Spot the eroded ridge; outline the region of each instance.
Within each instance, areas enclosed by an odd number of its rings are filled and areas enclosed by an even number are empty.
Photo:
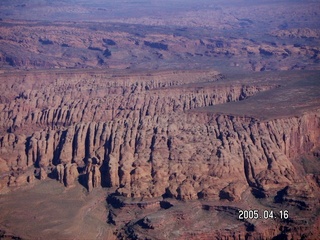
[[[317,156],[319,152],[320,126],[320,114],[319,109],[306,112],[298,116],[290,116],[263,121],[249,116],[240,116],[229,114],[219,114],[209,111],[189,111],[198,108],[247,99],[260,92],[278,88],[280,79],[273,81],[233,81],[225,79],[216,71],[171,71],[142,74],[132,73],[125,74],[80,72],[69,74],[54,71],[50,74],[40,73],[27,73],[3,76],[1,106],[1,138],[0,142],[1,164],[1,191],[34,182],[36,177],[40,179],[55,178],[67,187],[72,187],[78,179],[90,191],[98,187],[108,187],[114,189],[114,197],[119,196],[136,199],[142,207],[151,205],[158,206],[164,197],[186,201],[195,200],[227,200],[233,202],[241,201],[250,192],[257,198],[275,198],[307,210],[316,209],[318,203],[319,173],[306,173],[297,159],[303,154]],[[110,221],[115,223],[120,221],[111,212]],[[144,219],[141,224],[148,227],[148,220]]]
[[[28,73],[21,76],[22,80],[15,81],[16,76],[3,76],[8,80],[3,82],[3,89],[1,121],[3,135],[2,140],[2,157],[12,171],[16,173],[26,168],[33,166],[40,170],[40,178],[45,178],[47,172],[56,169],[58,179],[68,185],[64,173],[73,175],[71,182],[78,176],[76,167],[86,168],[86,172],[94,171],[95,175],[100,175],[100,167],[104,168],[102,172],[104,181],[110,186],[118,186],[122,182],[123,174],[118,172],[119,163],[129,166],[139,158],[138,153],[148,151],[142,154],[148,163],[153,147],[151,145],[158,133],[165,132],[165,144],[169,146],[169,125],[182,113],[194,108],[243,99],[259,91],[272,88],[272,85],[260,86],[220,84],[220,85],[207,84],[221,80],[221,75],[214,71],[200,72],[166,72],[143,75],[92,74],[88,73],[78,74],[66,74],[70,79],[66,85],[62,79],[64,73],[57,73],[47,76],[41,72],[36,76]],[[9,185],[15,185],[16,177],[10,176]],[[10,88],[14,90],[6,93],[5,88]],[[94,186],[100,185],[100,179],[98,184],[93,181]],[[127,157],[121,156],[125,153]]]

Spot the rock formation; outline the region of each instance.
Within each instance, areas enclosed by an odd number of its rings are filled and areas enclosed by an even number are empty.
[[[101,179],[100,166],[97,164],[93,163],[92,159],[90,158],[89,157],[85,171],[86,181],[87,188],[89,192],[92,191],[93,188],[101,186]]]
[[[79,174],[77,169],[77,165],[74,163],[66,163],[65,165],[63,164],[58,164],[55,169],[56,176],[58,181],[63,184],[67,187],[73,186],[78,177]]]
[[[68,187],[72,186],[77,179],[78,175],[77,165],[74,163],[67,163],[65,166],[65,171],[64,180],[66,187]]]
[[[90,193],[96,187],[108,187],[114,189],[116,195],[128,198],[147,200],[166,197],[173,198],[187,202],[195,200],[241,202],[248,191],[256,198],[276,199],[277,202],[285,202],[303,209],[314,209],[317,204],[315,192],[319,190],[318,175],[306,173],[296,159],[305,154],[316,153],[319,148],[320,130],[320,112],[317,104],[318,98],[313,98],[303,112],[276,118],[272,114],[269,119],[262,120],[251,116],[247,113],[237,114],[226,114],[212,110],[215,105],[230,102],[247,101],[257,95],[280,88],[286,89],[286,85],[278,78],[264,82],[264,75],[256,75],[255,81],[245,78],[240,81],[225,79],[216,71],[168,71],[143,74],[131,73],[119,75],[104,72],[92,73],[88,72],[69,74],[54,72],[50,75],[26,73],[18,81],[10,83],[12,91],[2,91],[4,97],[1,103],[1,133],[0,146],[2,171],[8,174],[1,176],[8,186],[17,186],[32,181],[32,177],[27,172],[37,171],[40,180],[55,172],[57,180],[69,188],[79,179]],[[9,76],[1,83],[5,88],[14,76]],[[152,227],[152,223],[145,219],[142,223]],[[70,81],[60,81],[60,79],[69,76]],[[316,91],[317,87],[310,85],[312,90]],[[147,206],[160,206],[146,203]],[[21,82],[25,87],[21,88]]]
[[[230,86],[219,81],[215,84],[199,83],[201,87],[193,86],[193,81],[217,81],[220,77],[212,72],[200,73],[188,73],[190,80],[183,85],[179,80],[173,80],[178,73],[164,73],[162,80],[157,80],[158,76],[141,76],[147,80],[122,82],[117,79],[109,81],[98,77],[88,91],[86,86],[76,87],[83,85],[87,76],[71,79],[67,85],[51,80],[55,86],[46,89],[42,92],[35,88],[23,90],[9,105],[5,103],[2,112],[2,129],[12,133],[5,133],[1,139],[1,148],[2,156],[8,167],[22,169],[34,165],[40,168],[40,179],[46,178],[46,169],[56,168],[58,180],[68,186],[77,178],[77,167],[85,167],[84,172],[89,190],[104,183],[111,187],[118,187],[119,191],[133,197],[157,197],[165,194],[182,199],[197,199],[198,195],[207,196],[212,188],[216,189],[215,197],[219,197],[219,190],[222,198],[236,199],[240,197],[241,192],[235,193],[247,185],[263,194],[281,189],[291,183],[300,181],[291,159],[315,149],[319,136],[319,116],[317,112],[307,113],[297,118],[291,117],[261,122],[246,117],[226,116],[200,112],[194,113],[187,110],[248,98],[258,92],[276,87],[275,83],[252,85],[239,84]],[[26,126],[40,129],[28,133]],[[99,86],[106,81],[108,87],[104,90]],[[72,85],[75,89],[67,91]],[[60,88],[61,95],[55,91]],[[9,107],[13,109],[8,115]],[[40,79],[39,87],[43,86]]]
[[[145,3],[129,1],[69,1],[59,0],[37,4],[24,0],[0,3],[0,205],[3,215],[0,219],[0,238],[15,237],[10,218],[27,233],[21,238],[31,238],[31,228],[42,233],[37,238],[55,235],[64,238],[105,238],[132,239],[315,239],[320,235],[320,161],[320,89],[319,84],[320,56],[319,3],[314,1],[242,1],[215,2],[205,1],[161,1],[149,0]],[[30,211],[29,202],[40,207],[36,211]],[[53,214],[45,209],[57,209]],[[245,211],[244,218],[240,218],[241,211]],[[258,209],[260,216],[252,215]],[[75,215],[66,220],[65,215]]]

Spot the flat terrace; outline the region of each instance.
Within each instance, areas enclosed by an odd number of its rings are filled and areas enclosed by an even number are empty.
[[[262,120],[266,120],[291,116],[299,116],[305,113],[305,112],[316,111],[320,109],[320,71],[281,71],[277,72],[267,72],[244,74],[227,74],[224,83],[235,84],[250,84],[257,85],[269,83],[278,85],[277,87],[257,94],[241,101],[235,102],[230,102],[213,106],[198,108],[190,111],[197,112],[202,112],[219,114],[237,116],[250,117]]]

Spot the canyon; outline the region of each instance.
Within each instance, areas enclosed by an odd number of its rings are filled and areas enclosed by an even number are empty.
[[[197,1],[121,1],[117,2],[94,0],[89,3],[77,0],[69,1],[4,1],[0,6],[0,239],[240,239],[317,239],[320,234],[320,125],[319,4],[315,1],[253,1],[233,0],[227,3],[203,0]]]
[[[253,238],[284,234],[295,236],[317,236],[319,216],[312,214],[319,207],[319,165],[318,161],[320,130],[318,71],[271,73],[266,72],[247,75],[225,76],[214,70],[200,70],[133,72],[76,70],[78,71],[53,71],[2,73],[1,126],[1,191],[5,192],[31,185],[40,180],[55,179],[68,189],[76,187],[78,180],[88,192],[102,188],[112,189],[106,201],[110,204],[108,218],[117,228],[117,237],[138,238],[141,233],[157,236],[171,225],[168,218],[174,220],[178,210],[183,216],[181,222],[198,222],[194,230],[205,239],[215,236],[231,236],[238,233],[243,238],[251,231],[242,229],[248,224],[264,230],[251,233]],[[254,210],[272,203],[272,209],[284,208],[291,209],[290,220],[295,225],[303,218],[315,225],[313,229],[293,227],[285,233],[279,229],[286,228],[286,223],[276,222],[267,230],[261,222],[238,222],[237,210],[249,198]],[[234,229],[226,232],[212,227],[210,231],[204,225],[208,220],[198,220],[193,218],[206,216],[211,219],[225,208],[234,225]],[[160,238],[192,238],[192,230],[180,229],[178,236],[164,235]],[[287,109],[295,110],[286,112],[281,109],[281,98]],[[271,101],[261,101],[265,94],[270,95]],[[251,100],[256,108],[246,106]],[[234,110],[233,104],[237,104],[240,112]],[[294,213],[298,208],[303,213]],[[130,230],[124,229],[129,224]],[[257,111],[262,108],[263,114]],[[197,208],[197,214],[192,213]]]

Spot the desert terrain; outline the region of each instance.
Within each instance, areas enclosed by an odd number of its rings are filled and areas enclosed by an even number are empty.
[[[254,1],[234,0],[227,3],[220,1],[118,1],[45,1],[5,1],[0,6],[0,239],[317,239],[320,235],[320,68],[319,60],[320,38],[320,4],[316,1]]]

